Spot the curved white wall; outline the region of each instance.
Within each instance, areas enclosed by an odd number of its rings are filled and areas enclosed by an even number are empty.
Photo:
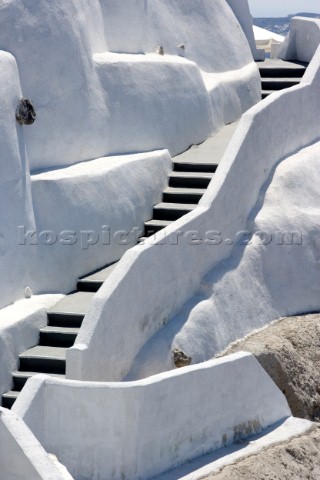
[[[260,431],[291,414],[285,397],[251,354],[242,352],[217,360],[163,374],[143,381],[128,383],[90,383],[59,380],[53,377],[39,376],[30,379],[12,409],[20,415],[44,447],[55,454],[75,478],[84,480],[132,479],[150,478],[180,464]]]
[[[166,229],[163,242],[156,240],[152,246],[152,239],[143,246],[135,247],[124,256],[117,268],[93,299],[74,347],[67,351],[67,373],[69,378],[106,380],[123,378],[130,370],[136,356],[147,341],[166,324],[169,320],[196,291],[204,275],[223,260],[229,257],[233,246],[223,243],[214,248],[208,244],[192,245],[188,231],[196,230],[203,238],[208,230],[222,231],[225,238],[235,239],[238,231],[244,229],[251,210],[255,206],[260,191],[276,163],[320,138],[320,99],[318,92],[320,81],[320,48],[310,65],[302,83],[297,87],[272,95],[244,115],[214,178],[198,208]],[[186,233],[179,238],[179,245],[175,246],[178,230]],[[286,111],[286,122],[282,117]],[[143,279],[137,284],[137,277]],[[126,303],[121,302],[125,296]]]
[[[162,191],[167,186],[168,174],[172,167],[172,160],[167,150],[154,152],[102,158],[59,169],[46,172],[31,176],[34,211],[36,222],[36,234],[31,238],[22,233],[20,242],[25,244],[18,247],[27,254],[30,250],[35,249],[37,253],[36,274],[30,274],[29,283],[35,293],[54,292],[69,292],[75,290],[77,278],[119,259],[128,249],[136,244],[139,237],[143,234],[144,222],[152,216],[152,206],[161,201]],[[127,232],[124,241],[116,232]],[[45,232],[49,232],[47,243]],[[37,245],[29,246],[34,241]]]
[[[290,26],[290,31],[286,38],[276,57],[286,60],[297,60],[305,62],[310,62],[314,55],[320,43],[320,20],[301,17],[295,17],[291,19]]]
[[[243,233],[238,236],[239,244],[235,246],[231,256],[212,269],[202,280],[195,295],[182,308],[143,348],[134,361],[130,372],[126,380],[146,377],[172,368],[172,349],[178,347],[196,363],[206,360],[222,350],[232,342],[266,325],[277,318],[318,311],[320,307],[320,240],[318,228],[320,220],[320,197],[317,186],[320,182],[320,141],[279,163],[260,192],[258,200],[249,217]],[[225,241],[224,231],[220,238]]]
[[[253,29],[253,19],[249,7],[248,0],[226,0],[240,24],[247,38],[254,60],[264,60],[265,56],[264,50],[257,49]]]
[[[26,130],[27,145],[31,170],[67,165],[111,154],[167,148],[174,154],[186,149],[192,144],[202,142],[213,128],[207,113],[211,105],[207,96],[207,110],[202,109],[204,87],[198,68],[211,72],[221,72],[241,68],[253,61],[245,36],[225,0],[184,0],[168,1],[146,0],[137,1],[127,0],[57,1],[39,0],[36,8],[27,0],[8,0],[0,8],[0,46],[14,55],[18,63],[24,95],[33,100],[38,116],[35,124]],[[158,45],[163,45],[166,54],[176,55],[167,62],[151,62],[149,72],[147,64],[150,56],[146,55],[142,66],[129,59],[121,58],[123,69],[118,77],[115,63],[111,62],[104,65],[105,76],[101,79],[101,63],[96,67],[93,55],[111,50],[123,53],[153,53]],[[186,64],[178,59],[180,43],[185,45],[184,56],[199,65],[188,72]],[[155,88],[154,96],[161,95],[161,110],[151,110],[146,102]],[[145,128],[134,127],[126,116],[128,108],[134,112]],[[181,125],[174,135],[168,135],[168,128],[172,121]],[[143,128],[150,129],[150,124],[154,127],[147,140]],[[191,116],[184,109],[186,105],[195,107]],[[192,131],[191,127],[199,124],[205,128]],[[117,84],[109,78],[117,74]],[[252,104],[259,98],[252,96]],[[184,129],[189,137],[181,135]],[[139,67],[144,73],[136,74]],[[172,105],[172,92],[176,99]],[[185,86],[191,87],[189,95]],[[258,71],[253,76],[258,79]],[[130,15],[129,28],[127,20]]]
[[[0,475],[3,480],[21,480],[25,479],[32,480],[72,480],[72,478],[65,469],[51,458],[43,448],[22,420],[13,413],[5,409],[0,408],[0,467],[1,471]]]
[[[204,140],[210,133],[218,131],[224,123],[235,120],[260,98],[260,78],[244,34],[232,12],[224,0],[179,0],[174,2],[151,0],[83,0],[57,1],[39,0],[36,7],[28,0],[8,0],[0,6],[0,47],[13,55],[1,54],[1,102],[4,114],[0,127],[2,176],[0,194],[3,199],[0,220],[6,231],[0,233],[0,262],[7,275],[0,280],[0,307],[23,297],[25,287],[32,286],[34,293],[74,289],[77,276],[102,266],[110,259],[117,260],[119,252],[111,248],[104,257],[104,250],[95,248],[95,253],[79,252],[78,245],[69,248],[69,262],[65,251],[52,246],[52,253],[41,245],[20,245],[19,227],[25,231],[41,233],[44,225],[59,236],[57,227],[73,231],[76,208],[79,228],[86,230],[91,222],[98,229],[111,222],[116,224],[121,212],[125,211],[122,229],[130,228],[132,222],[126,222],[128,210],[139,226],[151,213],[151,203],[139,210],[135,194],[126,196],[118,213],[102,220],[101,208],[111,200],[105,190],[102,205],[94,204],[94,198],[101,198],[101,189],[106,187],[104,180],[96,183],[93,158],[103,158],[102,163],[114,164],[113,155],[121,162],[122,154],[144,153],[167,148],[172,156]],[[70,192],[78,178],[76,166],[73,180],[64,181],[62,172],[55,184],[45,176],[35,178],[39,172],[77,164],[87,160],[86,189],[90,209],[77,197],[77,205]],[[22,95],[33,101],[37,115],[35,124],[22,128],[15,123],[14,114],[18,99]],[[166,160],[151,195],[149,173],[141,167],[139,189],[147,189],[146,201],[157,202],[164,184]],[[119,179],[124,183],[118,192],[132,191],[130,176],[124,179],[119,171]],[[153,53],[158,44],[164,44],[165,56]],[[31,199],[29,169],[32,173],[33,195]],[[57,191],[68,201],[62,206]],[[40,188],[40,178],[50,189]],[[65,273],[64,283],[60,282],[62,268]],[[43,219],[46,213],[53,211],[51,218]]]
[[[0,169],[1,173],[0,184],[0,263],[1,267],[0,286],[0,306],[5,305],[24,296],[24,289],[28,284],[28,268],[31,272],[34,259],[31,251],[27,257],[23,249],[19,248],[17,235],[18,225],[24,225],[28,228],[34,228],[34,221],[31,198],[29,167],[26,153],[23,129],[15,120],[15,112],[21,93],[18,71],[15,59],[9,54],[5,52],[0,52],[0,75],[1,79],[0,92],[1,115],[0,122]]]

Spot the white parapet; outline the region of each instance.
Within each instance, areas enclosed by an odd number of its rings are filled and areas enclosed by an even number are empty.
[[[285,40],[282,46],[277,53],[277,58],[280,58],[284,60],[297,60],[305,62],[310,62],[312,59],[320,43],[320,20],[316,19],[301,17],[295,17],[291,19],[290,26],[290,31]]]
[[[26,423],[44,447],[58,457],[75,478],[83,480],[111,479],[145,479],[256,433],[292,415],[284,396],[252,354],[241,352],[230,356],[148,378],[137,382],[117,383],[95,383],[71,381],[40,375],[29,380],[15,404],[13,409]]]
[[[23,421],[13,413],[8,410],[0,408],[0,479],[5,480],[72,480],[72,478],[65,468],[54,457],[49,455],[43,448]]]
[[[20,249],[27,251],[33,248],[37,250],[39,260],[34,281],[35,288],[39,291],[58,291],[69,292],[75,289],[77,278],[94,270],[118,260],[128,249],[137,243],[137,238],[143,235],[144,222],[151,218],[153,205],[161,201],[163,189],[167,186],[168,174],[172,167],[172,160],[167,150],[139,153],[97,159],[60,169],[51,170],[31,176],[33,202],[37,225],[33,238],[22,232]]]
[[[320,78],[320,49],[318,49],[300,85],[274,94],[254,107],[244,115],[237,129],[213,179],[199,205],[194,211],[175,222],[163,231],[161,235],[146,242],[143,246],[135,247],[125,254],[115,270],[92,300],[75,344],[67,353],[67,378],[90,380],[121,380],[129,372],[134,360],[143,347],[196,292],[205,274],[231,255],[234,245],[223,241],[216,245],[212,242],[190,242],[190,232],[194,232],[204,240],[208,232],[216,231],[222,232],[225,239],[236,239],[238,233],[246,228],[248,218],[257,201],[262,187],[278,162],[319,139],[320,135],[319,124],[320,101],[318,93]],[[246,321],[251,322],[251,329],[261,327],[258,317],[246,317]],[[228,337],[231,342],[249,331],[238,331]],[[225,332],[230,332],[227,313],[224,319]],[[219,344],[222,350],[226,346],[219,336]],[[282,315],[279,311],[270,321]],[[214,331],[214,319],[209,327]],[[269,130],[272,141],[265,131]],[[284,111],[286,116],[285,122],[283,118]]]

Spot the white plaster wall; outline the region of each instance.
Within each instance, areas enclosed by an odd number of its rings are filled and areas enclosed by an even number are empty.
[[[30,281],[34,292],[41,293],[50,291],[67,292],[75,290],[77,278],[94,270],[118,260],[128,249],[136,244],[139,237],[143,235],[143,223],[152,217],[152,206],[161,201],[162,191],[167,185],[168,173],[172,167],[172,160],[167,150],[97,159],[61,169],[53,170],[32,176],[32,192],[36,222],[36,234],[33,238],[22,236],[22,250],[37,249],[37,266],[36,273]],[[66,241],[70,237],[62,232],[74,232],[70,242]],[[42,232],[50,231],[48,243]],[[39,245],[28,247],[30,241],[36,241]],[[127,232],[124,237],[118,236],[118,232]]]
[[[211,122],[207,123],[201,136],[197,128],[189,137],[180,135],[184,128],[190,134],[192,125],[203,125],[208,119],[197,104],[194,86],[198,80],[198,91],[204,90],[199,74],[185,74],[183,63],[178,61],[170,68],[162,62],[152,63],[152,73],[144,64],[145,74],[137,77],[137,65],[129,61],[117,84],[101,82],[101,64],[96,71],[93,55],[110,49],[123,53],[150,53],[161,43],[169,55],[181,52],[177,45],[185,43],[185,56],[207,71],[218,72],[241,68],[253,60],[244,34],[233,14],[224,0],[185,0],[171,1],[93,0],[89,2],[76,0],[52,2],[41,0],[37,3],[37,8],[28,0],[6,0],[0,7],[0,47],[12,53],[18,62],[24,95],[33,100],[38,116],[35,124],[26,130],[27,147],[32,171],[39,169],[73,164],[81,161],[116,153],[151,150],[169,147],[172,153],[186,149],[193,143],[201,142],[211,127]],[[143,128],[138,129],[133,127],[126,115],[128,109],[133,109],[147,130],[153,123],[153,130],[147,143]],[[162,93],[160,110],[141,109],[147,99],[154,94],[155,87]],[[171,121],[182,125],[170,138],[166,133]],[[186,105],[196,105],[192,118],[187,111],[181,115]],[[112,76],[115,66],[109,64],[105,69],[111,71],[105,75]],[[171,89],[174,85],[176,97],[173,110]],[[117,111],[120,96],[121,121]],[[190,94],[186,95],[189,80]],[[182,92],[179,96],[179,84]]]
[[[0,409],[0,475],[2,480],[73,480],[67,471],[57,465],[53,461],[21,419],[13,413],[5,409]]]
[[[192,144],[200,143],[207,138],[212,130],[210,104],[208,94],[198,67],[193,62],[174,56],[162,56],[157,54],[145,55],[134,55],[103,53],[94,56],[95,67],[104,95],[104,100],[108,110],[104,126],[108,140],[108,152],[130,152],[147,151],[164,148],[168,148],[172,156],[184,151]],[[102,139],[105,143],[105,136],[101,135]]]
[[[0,5],[0,47],[14,55],[19,69],[21,88],[16,64],[9,54],[1,54],[1,74],[3,80],[0,95],[4,113],[0,127],[2,175],[0,197],[3,207],[0,213],[0,244],[1,266],[8,274],[0,280],[0,307],[5,306],[22,297],[26,286],[31,286],[36,293],[69,289],[74,286],[77,274],[102,266],[102,250],[90,257],[77,256],[77,247],[69,249],[73,263],[66,261],[65,250],[60,257],[54,247],[52,256],[43,246],[28,248],[19,244],[18,226],[22,226],[27,231],[39,231],[46,222],[42,221],[45,205],[52,211],[54,200],[60,206],[52,191],[40,194],[42,207],[37,197],[39,189],[35,187],[34,205],[37,210],[35,220],[32,208],[28,157],[32,174],[43,170],[61,168],[95,158],[104,158],[106,163],[113,163],[110,155],[167,149],[173,155],[201,142],[211,133],[218,130],[223,124],[236,118],[260,98],[259,76],[244,34],[232,12],[224,0],[141,1],[126,0],[58,1],[39,0],[36,6],[28,0],[7,0]],[[14,113],[18,99],[22,94],[33,101],[37,115],[36,123],[23,129],[15,122]],[[93,197],[101,197],[92,184],[87,186],[92,223],[99,224],[101,210],[98,205],[93,206]],[[61,208],[61,216],[53,226],[73,225],[75,204],[69,195],[69,220],[67,207]],[[203,77],[209,72],[213,75],[228,71],[233,68],[231,76],[226,73],[226,80],[211,80],[207,90]],[[136,197],[125,198],[123,208],[141,221],[140,211],[130,209]],[[78,198],[78,217],[85,222],[87,210]],[[163,43],[166,56],[152,54],[156,46]],[[60,286],[62,264],[66,275],[65,282]],[[110,249],[106,257],[116,259],[115,250]],[[88,166],[87,182],[91,183],[91,172]],[[146,55],[130,55],[123,52],[141,53]],[[118,225],[116,213],[111,219]],[[178,48],[183,41],[186,49]],[[109,49],[122,53],[110,54]],[[145,184],[151,178],[146,173]],[[56,185],[60,193],[64,187]]]
[[[251,52],[242,29],[227,4],[224,0],[195,0],[191,2],[187,0],[148,0],[148,26],[149,30],[148,49],[152,51],[159,45],[163,46],[165,52],[176,55],[180,53],[179,45],[183,44],[185,48],[185,56],[196,63],[203,70],[210,72],[220,72],[238,69],[253,61]]]
[[[164,49],[165,53],[172,55],[181,55],[193,61],[202,69],[209,72],[219,72],[238,69],[253,61],[252,56],[241,27],[225,0],[178,0],[174,1],[168,0],[101,0],[107,46],[110,51],[121,53],[153,53],[160,44]],[[244,0],[236,12],[244,17],[248,8]],[[180,50],[179,45],[184,45],[186,49]],[[228,51],[227,56],[221,53]]]
[[[12,372],[18,369],[19,362],[19,354],[32,347],[38,344],[39,334],[39,329],[47,325],[47,315],[46,310],[52,306],[63,297],[60,295],[45,295],[43,296],[34,296],[30,299],[20,300],[14,304],[0,310],[0,402],[2,394],[12,389]]]
[[[172,348],[180,347],[196,364],[212,357],[232,342],[247,335],[254,329],[261,328],[277,318],[317,311],[320,307],[320,237],[319,233],[320,211],[319,205],[320,197],[317,186],[320,181],[320,141],[281,162],[280,163],[260,191],[258,200],[248,219],[245,230],[254,234],[252,240],[250,234],[242,234],[242,241],[234,247],[231,257],[212,269],[202,280],[196,293],[169,322],[166,327],[161,330],[146,344],[134,361],[132,369],[126,379],[142,378],[172,368]]]
[[[276,57],[286,60],[299,60],[305,62],[310,62],[314,55],[320,43],[320,20],[301,17],[295,17],[291,19],[290,27],[290,31],[286,38]]]
[[[23,419],[44,447],[55,454],[77,480],[100,479],[145,479],[199,456],[245,437],[291,415],[286,399],[252,355],[247,353],[239,353],[234,355],[177,371],[163,374],[146,380],[130,383],[112,383],[108,384],[64,381],[45,376],[39,376],[28,382],[13,408]]]
[[[235,121],[241,117],[242,113],[249,109],[261,99],[261,78],[259,73],[257,64],[253,62],[237,70],[220,73],[207,73],[202,71],[202,77],[210,97],[212,116],[213,131],[217,131],[221,126],[229,124]]]
[[[225,239],[235,239],[237,233],[245,228],[250,213],[256,203],[262,187],[278,162],[320,138],[320,99],[318,92],[320,81],[320,48],[309,67],[301,84],[291,89],[277,93],[254,107],[243,116],[238,128],[212,181],[198,208],[166,229],[162,239],[150,240],[143,246],[136,247],[125,254],[118,266],[92,301],[75,344],[67,353],[67,374],[69,378],[104,380],[119,380],[128,374],[137,355],[146,342],[165,325],[168,321],[197,290],[204,275],[211,269],[230,256],[233,246],[224,242],[216,246],[202,243],[194,244],[188,232],[193,231],[204,238],[209,229],[222,232]],[[179,238],[177,247],[177,235],[179,231],[185,232]],[[138,277],[143,279],[139,283],[135,282]],[[286,122],[282,119],[286,111]],[[126,303],[121,302],[125,296]]]
[[[227,0],[228,5],[229,5],[240,24],[245,34],[249,44],[253,57],[256,61],[264,59],[265,55],[264,50],[257,49],[254,35],[253,30],[253,19],[249,7],[248,0]]]
[[[14,58],[6,52],[0,52],[0,75],[1,79],[0,94],[1,115],[0,120],[0,169],[1,173],[0,182],[0,262],[1,266],[0,285],[0,306],[8,304],[24,295],[24,289],[28,284],[28,277],[27,270],[31,267],[33,259],[31,255],[25,257],[24,252],[18,247],[17,226],[21,224],[29,228],[34,227],[34,220],[31,199],[29,169],[25,146],[23,130],[21,126],[17,124],[15,117],[16,108],[21,95],[21,90],[17,66]]]
[[[101,90],[92,63],[92,53],[105,49],[102,20],[99,1],[73,0],[67,2],[58,0],[53,3],[46,0],[39,0],[36,4],[27,0],[11,0],[1,3],[0,14],[0,46],[15,56],[19,69],[24,97],[32,98],[37,114],[36,124],[26,130],[27,147],[31,170],[35,169],[70,164],[106,153],[106,147],[102,153],[95,146],[99,139],[106,107],[100,100]]]

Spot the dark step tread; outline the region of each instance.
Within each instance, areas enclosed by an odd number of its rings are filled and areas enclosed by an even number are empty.
[[[11,391],[4,393],[2,396],[2,407],[4,408],[11,409],[17,398],[20,392],[16,391]]]
[[[192,162],[180,161],[176,161],[173,163],[173,167],[174,171],[185,172],[206,172],[213,173],[217,170],[218,164],[214,163],[206,163]]]
[[[47,326],[40,329],[40,332],[48,333],[52,333],[71,334],[76,334],[76,336],[79,332],[80,328],[71,327],[51,326]]]
[[[196,188],[171,187],[167,187],[163,192],[162,202],[172,203],[197,204],[205,193],[206,189]]]
[[[281,68],[263,67],[259,67],[260,74],[262,78],[267,78],[265,77],[274,78],[297,78],[301,79],[305,73],[306,71],[306,67],[300,66],[302,67],[292,68]]]
[[[16,400],[20,392],[18,391],[16,391],[12,390],[7,392],[2,395],[2,398],[8,399],[12,399]]]
[[[14,386],[15,391],[21,391],[24,386],[29,379],[36,375],[38,375],[43,372],[35,371],[17,371],[12,374]],[[63,374],[52,373],[48,373],[49,375],[60,378],[65,378],[65,375]]]
[[[294,82],[299,83],[301,82],[301,78],[295,77],[263,77],[262,80],[264,82],[285,82]]]
[[[278,91],[274,90],[262,90],[262,97],[263,99],[272,94]]]
[[[79,278],[77,282],[92,282],[97,283],[97,282],[102,284],[105,281],[115,268],[119,262],[118,261],[105,267],[88,275]]]
[[[293,80],[294,81],[284,80],[279,81],[272,79],[262,79],[262,89],[269,90],[267,89],[274,90],[281,90],[299,85],[301,81],[297,81]]]
[[[75,327],[53,326],[48,326],[40,329],[40,337],[39,344],[42,346],[63,347],[68,348],[73,346],[80,329]]]
[[[152,219],[152,220],[145,222],[145,226],[161,226],[159,227],[164,228],[166,227],[172,223],[172,221],[162,220],[156,220]]]
[[[162,202],[154,206],[154,209],[168,210],[172,209],[173,210],[184,210],[187,212],[191,211],[197,207],[199,205],[195,204],[190,204],[176,203]]]
[[[201,178],[210,179],[213,177],[213,173],[211,172],[188,172],[182,171],[176,172],[174,171],[169,174],[169,177],[176,178]]]
[[[74,315],[85,315],[87,311],[90,302],[94,296],[94,292],[83,292],[81,291],[70,294],[66,296],[51,308],[48,312],[49,315],[53,314]]]
[[[17,399],[20,392],[18,391],[12,390],[7,392],[2,395],[2,407],[4,408],[11,409],[16,400]]]
[[[66,355],[67,347],[61,347],[47,346],[39,345],[28,350],[19,355],[20,362],[19,371],[37,371],[40,373],[50,373],[65,374],[66,362]]]
[[[35,371],[16,371],[12,373],[13,378],[19,378],[24,379],[24,378],[28,379],[31,378],[36,375],[39,375],[39,372]],[[57,374],[51,373],[50,376],[61,378],[65,378],[65,375],[63,374]]]
[[[178,187],[167,187],[163,192],[163,193],[174,194],[179,194],[183,195],[185,194],[189,194],[194,195],[192,194],[204,195],[204,194],[206,191],[206,189],[198,189]]]
[[[63,347],[58,347],[44,346],[38,345],[34,347],[27,350],[19,355],[20,360],[27,359],[35,359],[54,360],[65,361],[66,357],[66,352],[67,348]]]
[[[154,206],[153,213],[153,220],[176,220],[187,214],[195,209],[199,205],[193,204],[188,203],[184,204],[180,203],[175,203],[163,202]]]

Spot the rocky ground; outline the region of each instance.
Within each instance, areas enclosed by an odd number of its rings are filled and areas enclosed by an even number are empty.
[[[243,351],[248,351],[252,353],[285,395],[294,416],[320,422],[320,314],[309,315],[285,318],[272,324],[266,328],[230,346],[222,355]]]
[[[246,338],[231,345],[222,355],[233,353],[239,351],[249,351],[253,354],[283,392],[287,399],[294,416],[320,422],[320,314],[309,315],[285,318]],[[219,473],[206,478],[217,480],[303,480],[307,479],[314,480],[320,480],[320,425],[315,427],[306,434],[283,444],[266,449],[256,455],[251,456],[225,468]]]
[[[281,444],[261,451],[259,454],[250,456],[236,463],[226,467],[219,473],[206,477],[206,480],[320,480],[320,426],[317,426],[304,435],[293,439],[289,442],[285,444]]]

